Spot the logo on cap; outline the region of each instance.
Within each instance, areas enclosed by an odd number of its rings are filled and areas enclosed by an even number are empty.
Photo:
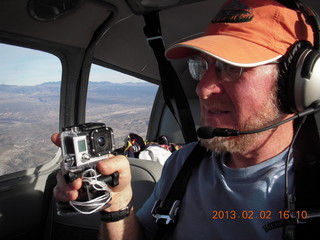
[[[224,5],[217,15],[210,21],[213,23],[237,23],[250,22],[254,16],[253,11],[254,10],[244,3],[241,2],[241,0],[232,0]]]

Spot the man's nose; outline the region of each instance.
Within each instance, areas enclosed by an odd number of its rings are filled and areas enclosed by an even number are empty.
[[[202,78],[199,82],[197,86],[196,91],[197,94],[200,99],[206,99],[210,97],[210,96],[214,94],[218,94],[222,93],[223,89],[221,85],[221,80],[220,82],[217,76],[213,70],[209,68]]]

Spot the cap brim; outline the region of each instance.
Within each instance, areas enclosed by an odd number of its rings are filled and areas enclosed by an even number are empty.
[[[176,59],[187,58],[200,53],[198,52],[203,52],[211,56],[220,60],[236,66],[245,67],[253,67],[263,65],[278,60],[282,55],[266,48],[251,42],[238,38],[232,36],[220,35],[209,35],[174,45],[168,48],[165,54],[168,59]]]

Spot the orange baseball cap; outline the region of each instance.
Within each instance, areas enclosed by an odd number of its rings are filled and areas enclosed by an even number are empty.
[[[312,43],[314,38],[312,29],[310,25],[306,24],[305,16],[299,11],[292,10],[286,7],[274,0],[228,0],[222,7],[220,11],[212,20],[202,37],[176,44],[168,48],[166,52],[166,57],[170,59],[177,59],[190,57],[203,52],[215,58],[236,66],[247,67],[253,67],[269,63],[274,61],[286,54],[290,47],[296,42],[300,40],[307,40]]]

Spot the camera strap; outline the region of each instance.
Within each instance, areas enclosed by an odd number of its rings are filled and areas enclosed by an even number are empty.
[[[194,121],[192,115],[189,104],[184,92],[183,88],[177,75],[171,63],[166,59],[165,54],[165,49],[162,37],[159,15],[158,12],[151,12],[143,15],[145,20],[145,24],[144,31],[147,41],[149,45],[152,49],[157,60],[163,93],[165,102],[175,118],[181,129],[184,139],[186,143],[193,142],[198,140],[196,133]],[[174,107],[172,102],[175,102],[177,111],[178,111],[178,117]]]
[[[166,239],[166,237],[174,227],[178,220],[178,213],[182,199],[184,195],[189,180],[192,174],[192,171],[195,170],[205,156],[205,155],[209,154],[208,150],[204,147],[203,147],[199,141],[184,163],[181,169],[175,179],[165,199],[163,200],[158,200],[155,204],[152,210],[152,214],[156,220],[157,226],[158,224],[158,229],[156,234],[154,240]]]

